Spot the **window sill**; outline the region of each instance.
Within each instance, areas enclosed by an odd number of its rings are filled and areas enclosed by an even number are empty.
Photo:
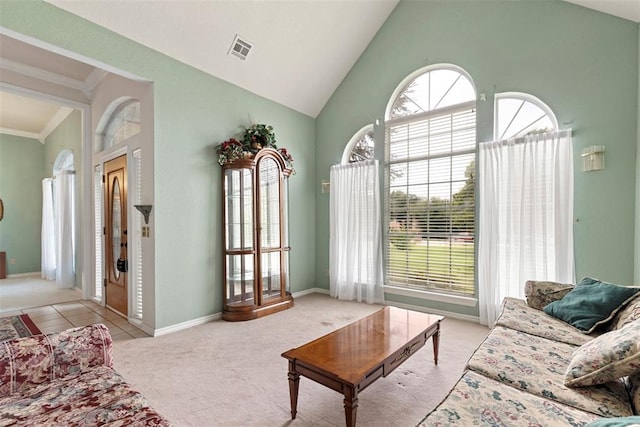
[[[384,292],[390,294],[401,295],[416,298],[447,303],[464,306],[477,306],[477,298],[457,295],[448,294],[432,291],[428,291],[412,289],[390,285],[384,285]]]

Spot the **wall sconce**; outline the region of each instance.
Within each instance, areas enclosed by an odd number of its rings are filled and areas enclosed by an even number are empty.
[[[604,152],[605,150],[603,145],[595,145],[584,148],[581,155],[583,160],[583,171],[596,171],[605,169],[604,158]]]
[[[321,183],[321,193],[324,194],[329,193],[330,191],[330,182],[326,180],[322,180]]]
[[[134,206],[138,211],[142,213],[144,217],[145,225],[147,225],[149,220],[149,216],[152,209],[152,205],[134,205]]]

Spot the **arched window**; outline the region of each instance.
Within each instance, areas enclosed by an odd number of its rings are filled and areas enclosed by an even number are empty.
[[[130,99],[119,104],[112,113],[107,122],[102,133],[102,149],[107,149],[118,144],[140,132],[140,102],[134,99]]]
[[[374,159],[374,136],[373,125],[367,125],[354,134],[354,135],[346,146],[343,154],[341,163],[343,164],[352,163]]]
[[[385,210],[388,239],[386,243],[387,285],[420,290],[434,290],[466,295],[475,294],[474,240],[475,228],[476,93],[472,80],[464,70],[454,65],[442,64],[421,69],[407,77],[398,87],[389,102],[386,113],[385,168],[386,191]]]
[[[63,171],[75,171],[74,164],[74,156],[72,152],[67,149],[63,149],[57,156],[53,168],[53,172],[52,170],[54,176]]]
[[[558,130],[558,123],[556,118],[552,111],[546,104],[536,97],[525,93],[511,92],[495,94],[494,135],[494,140],[501,140],[523,136],[528,134],[545,132],[547,131]]]
[[[414,115],[470,101],[475,101],[475,90],[470,78],[464,71],[454,66],[441,65],[436,68],[429,67],[412,74],[400,85],[392,97],[393,102],[388,105],[386,116],[387,120]]]

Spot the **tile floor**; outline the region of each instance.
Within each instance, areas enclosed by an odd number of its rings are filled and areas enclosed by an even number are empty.
[[[132,325],[123,317],[91,301],[79,300],[75,301],[5,312],[0,313],[0,317],[23,314],[28,314],[42,333],[58,332],[68,328],[87,325],[95,323],[102,323],[107,326],[114,341],[148,337],[146,333]]]

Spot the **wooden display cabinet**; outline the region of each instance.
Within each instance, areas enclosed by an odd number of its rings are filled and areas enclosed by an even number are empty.
[[[289,308],[293,306],[289,280],[288,191],[288,179],[292,172],[278,151],[270,148],[264,148],[256,153],[254,157],[237,159],[223,166],[223,227],[224,251],[224,303],[222,319],[230,321],[250,320]]]

